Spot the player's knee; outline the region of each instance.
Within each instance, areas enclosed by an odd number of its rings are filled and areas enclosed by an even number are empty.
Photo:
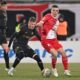
[[[16,53],[16,56],[19,61],[24,57],[23,53]]]
[[[20,57],[15,58],[18,59],[16,60],[20,62],[22,58]]]
[[[34,58],[37,62],[42,62],[39,56],[37,55],[35,55]]]
[[[60,52],[62,56],[66,56],[66,54],[64,50],[60,51],[58,52]]]

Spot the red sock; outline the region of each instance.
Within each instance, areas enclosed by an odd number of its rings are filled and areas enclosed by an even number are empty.
[[[62,62],[64,67],[64,70],[68,70],[68,60],[67,56],[63,56],[65,57],[62,56]]]
[[[56,68],[56,66],[57,58],[52,57],[52,67],[55,68]]]

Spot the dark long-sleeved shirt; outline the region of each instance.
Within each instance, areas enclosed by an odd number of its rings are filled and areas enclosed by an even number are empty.
[[[35,27],[32,31],[31,29],[28,29],[28,26],[26,25],[21,26],[21,28],[19,32],[16,32],[11,37],[9,42],[9,47],[10,47],[13,40],[14,40],[13,45],[16,41],[18,44],[20,44],[20,45],[26,45],[28,43],[29,40],[32,36],[36,36],[39,40],[41,40],[41,38],[37,31]],[[15,40],[14,39],[15,39]]]
[[[6,10],[0,10],[0,29],[5,29],[7,24],[7,14]]]

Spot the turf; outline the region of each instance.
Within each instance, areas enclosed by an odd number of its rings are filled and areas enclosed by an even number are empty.
[[[37,65],[38,64],[31,64],[25,63],[27,64],[19,64],[16,69],[15,68],[14,74],[11,78],[11,76],[8,76],[7,71],[5,71],[4,64],[0,64],[0,80],[80,80],[80,64],[78,63],[72,64],[74,63],[70,64],[69,63],[69,68],[71,72],[72,76],[69,77],[64,75],[63,72],[64,72],[62,64],[57,64],[57,68],[59,73],[59,77],[57,78],[55,78],[55,77],[51,75],[51,77],[47,78],[42,77],[41,73]],[[50,65],[51,64],[45,64],[44,63],[45,67],[51,68]]]

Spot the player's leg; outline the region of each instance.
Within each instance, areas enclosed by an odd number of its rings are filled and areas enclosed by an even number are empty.
[[[5,49],[4,52],[4,58],[6,67],[5,70],[8,71],[10,67],[9,64],[9,58],[8,53],[5,52]]]
[[[8,72],[8,74],[12,76],[13,74],[13,72],[16,67],[20,62],[21,60],[24,56],[24,52],[21,48],[17,47],[16,48],[16,52],[15,50],[16,54],[16,58],[12,66]]]
[[[28,46],[26,49],[25,53],[27,54],[24,54],[28,57],[32,58],[37,61],[37,63],[41,71],[45,70],[44,69],[43,63],[39,56],[35,53],[33,49],[32,49]]]
[[[44,69],[43,63],[39,56],[35,54],[31,57],[35,60],[36,60],[39,67],[42,72]]]
[[[52,55],[52,72],[55,77],[58,77],[58,75],[56,67],[57,57],[58,53],[54,47],[53,46],[54,42],[53,44],[53,40],[48,40],[46,41],[42,41],[42,44],[45,49]]]
[[[24,57],[24,53],[22,52],[17,52],[19,53],[15,53],[17,54],[16,57],[16,58],[12,66],[13,68],[17,68],[16,67],[20,62],[23,57]]]
[[[9,68],[9,59],[8,54],[9,50],[6,38],[4,34],[1,35],[1,32],[0,35],[0,43],[4,51],[4,57],[6,68],[5,70],[8,70]]]
[[[54,48],[50,50],[50,53],[52,53],[52,74],[56,77],[58,77],[58,73],[56,68],[57,58],[58,53]]]
[[[64,50],[62,49],[64,48],[61,48],[57,50],[61,53],[62,57],[62,62],[64,67],[65,73],[64,71],[65,75],[71,76],[69,75],[71,75],[69,70],[68,69],[68,59]]]

